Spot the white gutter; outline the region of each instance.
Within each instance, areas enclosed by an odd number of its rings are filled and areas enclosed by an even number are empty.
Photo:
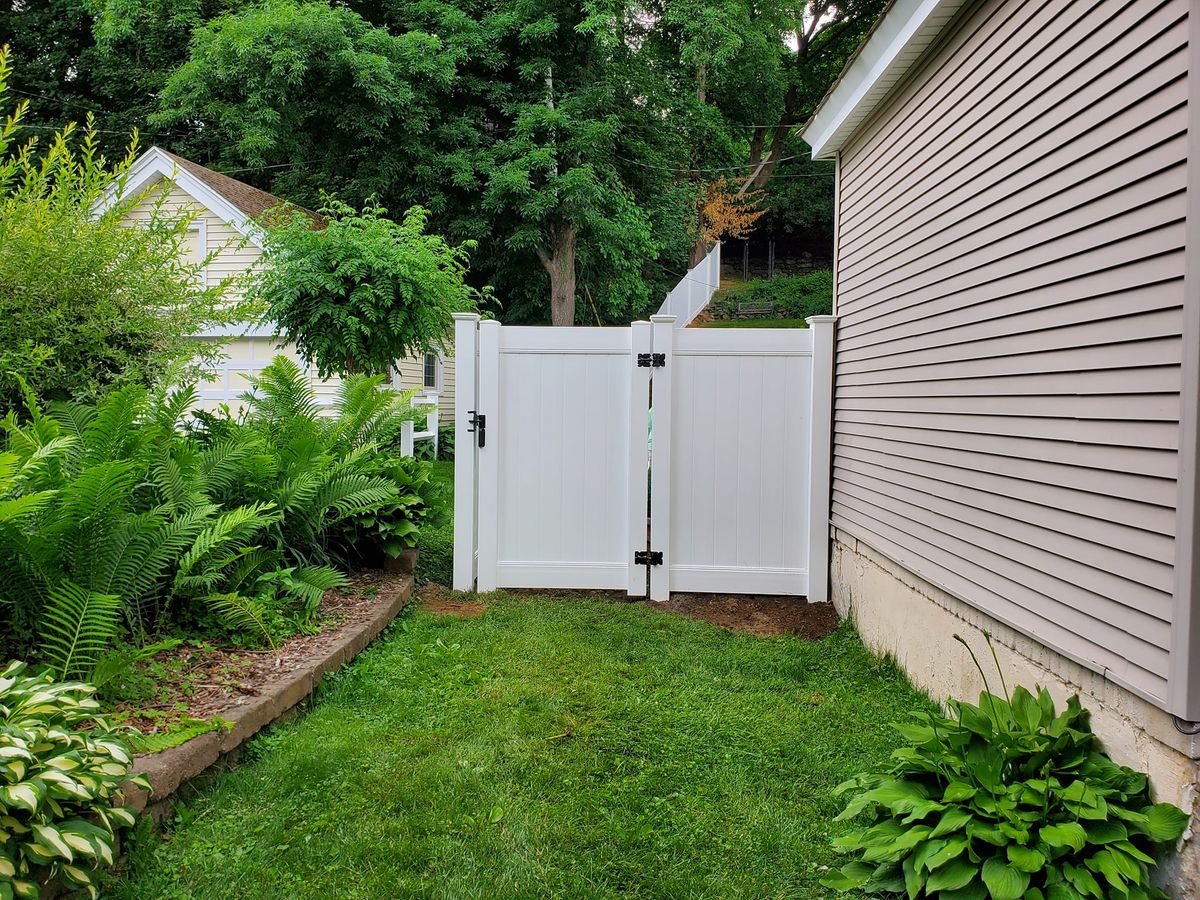
[[[802,138],[811,145],[813,159],[833,159],[861,124],[877,110],[895,87],[968,0],[896,0],[885,12],[852,58],[801,133]]]

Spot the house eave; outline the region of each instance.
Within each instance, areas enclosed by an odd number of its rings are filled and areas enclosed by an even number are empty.
[[[199,178],[179,165],[164,151],[157,147],[152,147],[139,158],[116,184],[108,189],[97,205],[97,212],[103,211],[123,199],[136,196],[160,178],[171,182],[260,248],[263,246],[263,233],[258,224]]]
[[[834,159],[851,136],[882,104],[900,81],[968,0],[895,0],[878,21],[804,128],[800,136],[811,145],[813,159]]]

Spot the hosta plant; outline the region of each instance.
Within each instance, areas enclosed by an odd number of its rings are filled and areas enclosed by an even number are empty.
[[[948,900],[1075,900],[1086,898],[1145,900],[1166,896],[1151,884],[1150,873],[1164,847],[1180,839],[1189,817],[1172,804],[1151,802],[1146,776],[1112,762],[1101,750],[1077,696],[1060,713],[1044,687],[1033,693],[1020,686],[1009,693],[1001,675],[1004,697],[984,690],[978,704],[949,700],[950,717],[920,712],[911,723],[894,726],[908,744],[893,753],[894,763],[887,772],[863,774],[840,785],[835,794],[853,794],[838,820],[863,818],[866,822],[833,843],[856,858],[821,882],[837,890]]]
[[[121,782],[128,780],[148,788],[143,778],[127,778],[132,759],[129,750],[114,728],[100,714],[93,687],[77,682],[54,683],[48,676],[28,676],[25,662],[11,662],[0,673],[0,900],[16,897],[39,897],[41,882],[57,877],[69,886],[96,896],[95,879],[100,868],[114,863],[115,833],[135,822],[132,813],[119,805]]]

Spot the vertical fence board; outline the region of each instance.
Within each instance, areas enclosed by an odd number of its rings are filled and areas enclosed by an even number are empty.
[[[500,383],[499,349],[501,325],[494,321],[485,321],[479,325],[479,386],[478,411],[486,417],[486,427],[490,439],[477,451],[478,465],[478,503],[477,507],[478,561],[477,583],[479,592],[490,592],[498,586],[497,573],[499,530],[499,462],[500,450],[498,438],[502,424],[499,399]]]
[[[651,498],[650,534],[652,549],[663,554],[662,564],[650,567],[650,599],[657,601],[669,600],[671,588],[671,530],[672,526],[671,471],[673,436],[673,398],[674,366],[672,350],[673,346],[675,316],[651,316],[653,335],[653,354],[663,354],[666,366],[652,370],[652,405]]]
[[[471,411],[477,409],[477,364],[479,316],[474,314],[454,314],[455,326],[455,358],[457,377],[455,405],[454,541],[453,586],[455,590],[472,590],[475,585],[477,544],[476,539],[476,457],[474,436],[468,433]]]
[[[809,578],[808,597],[810,601],[829,601],[832,408],[834,333],[837,316],[815,316],[805,319],[813,333],[813,349],[811,387],[811,424],[805,433],[809,444]]]
[[[645,567],[634,563],[634,553],[648,549],[649,508],[648,503],[650,450],[648,444],[650,439],[649,424],[649,395],[652,369],[638,366],[636,362],[638,355],[652,352],[652,325],[648,322],[636,322],[631,325],[631,352],[630,356],[631,380],[629,409],[630,431],[628,492],[629,496],[628,557],[629,574],[628,595],[641,598],[647,593],[647,576]]]

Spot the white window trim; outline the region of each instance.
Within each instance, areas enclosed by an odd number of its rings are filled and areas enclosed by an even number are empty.
[[[435,350],[430,350],[421,355],[420,362],[421,373],[420,380],[421,390],[441,395],[444,389],[444,359],[441,353]],[[435,383],[432,387],[426,384],[425,369],[426,359],[429,355],[433,355],[436,361],[435,368]]]
[[[187,233],[198,232],[201,255],[201,263],[208,259],[207,229],[207,223],[203,214],[198,214],[195,219],[187,228]],[[202,265],[198,273],[200,284],[205,289],[208,285],[208,265]]]

